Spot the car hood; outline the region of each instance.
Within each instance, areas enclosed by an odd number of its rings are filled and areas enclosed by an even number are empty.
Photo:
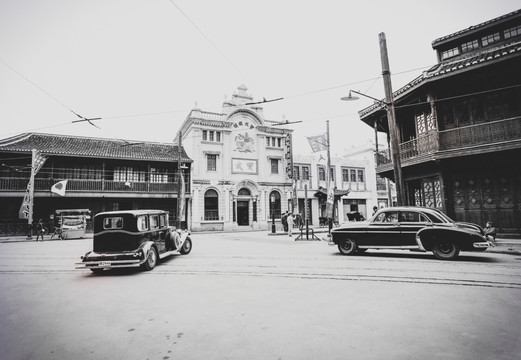
[[[483,234],[483,232],[482,228],[478,225],[473,223],[461,222],[455,222],[454,225],[458,228],[463,229],[474,232],[478,233]]]
[[[342,229],[354,229],[365,228],[368,226],[369,222],[370,221],[356,221],[358,222],[353,222],[345,223],[341,225],[337,228],[332,229],[332,232],[344,230]]]

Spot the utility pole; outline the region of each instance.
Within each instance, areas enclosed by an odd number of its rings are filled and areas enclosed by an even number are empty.
[[[384,84],[386,100],[386,104],[389,128],[391,154],[393,166],[395,184],[396,188],[397,202],[397,206],[405,205],[405,201],[403,189],[403,183],[400,153],[400,136],[396,121],[390,72],[388,56],[385,33],[379,33],[379,39],[381,56],[382,72]]]
[[[181,229],[181,217],[182,205],[181,201],[183,201],[181,198],[182,189],[181,188],[182,185],[181,176],[183,176],[181,168],[181,160],[182,138],[182,133],[183,132],[179,131],[178,138],[178,172],[177,195],[177,221],[176,225],[177,229]]]

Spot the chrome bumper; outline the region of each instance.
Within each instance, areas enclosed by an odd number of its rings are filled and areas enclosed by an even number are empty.
[[[489,241],[484,241],[486,242],[477,242],[473,243],[473,247],[476,248],[487,248],[495,246]]]
[[[115,268],[134,267],[138,267],[142,265],[146,260],[142,260],[136,259],[138,260],[116,260],[112,261],[108,260],[98,261],[87,261],[79,263],[75,263],[75,269],[82,269],[86,268],[91,269],[111,269]]]

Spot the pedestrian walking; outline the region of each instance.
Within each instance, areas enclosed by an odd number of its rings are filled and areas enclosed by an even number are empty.
[[[37,225],[37,236],[35,242],[36,240],[36,243],[41,235],[41,240],[43,243],[44,237],[44,226],[43,221],[44,220],[40,219]]]
[[[290,238],[291,236],[292,238],[292,231],[294,223],[293,213],[289,213],[287,217],[288,234]]]

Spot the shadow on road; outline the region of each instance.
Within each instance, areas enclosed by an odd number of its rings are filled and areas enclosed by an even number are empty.
[[[354,255],[343,255],[337,252],[333,254],[334,256],[350,258],[351,257],[362,258],[366,257],[369,258],[386,258],[417,259],[437,261],[443,261],[445,260],[440,260],[434,257],[433,253],[413,252],[391,253],[378,250],[368,250],[366,252]],[[448,260],[454,262],[461,262],[484,263],[497,263],[501,261],[494,257],[478,256],[472,254],[466,253],[461,253],[456,260]]]

